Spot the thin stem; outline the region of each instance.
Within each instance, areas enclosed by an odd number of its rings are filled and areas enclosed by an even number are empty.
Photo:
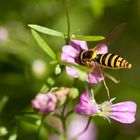
[[[68,101],[66,101],[63,108],[61,115],[62,116],[64,117],[65,115],[65,110],[68,103]]]
[[[67,0],[63,0],[63,3],[65,10],[67,21],[67,33],[66,40],[66,44],[69,44],[70,38],[70,20],[68,11],[67,6]]]
[[[72,110],[68,112],[65,117],[67,120],[67,117],[73,113],[73,110]]]
[[[68,100],[64,105],[61,115],[61,119],[63,128],[63,138],[64,140],[67,139],[66,134],[66,130],[67,132],[66,127],[66,121],[65,110],[68,103]]]
[[[65,117],[62,117],[61,121],[62,121],[63,128],[64,134],[65,136],[66,130],[66,126]]]
[[[89,126],[91,121],[92,117],[89,117],[88,121],[87,122],[86,127],[74,138],[76,138],[83,134],[84,133],[85,133]]]

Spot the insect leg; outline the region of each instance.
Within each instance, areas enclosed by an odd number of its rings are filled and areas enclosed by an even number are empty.
[[[105,80],[106,79],[103,79],[103,83],[107,92],[108,99],[110,100],[110,95],[109,88],[108,88],[106,83]],[[100,66],[99,65],[99,69],[102,77],[104,78],[102,71]]]
[[[86,60],[86,64],[91,70],[92,71],[93,71],[96,65],[95,62],[87,61]]]
[[[114,82],[114,83],[118,84],[120,81],[116,79],[116,78],[109,74],[108,73],[104,73],[104,76],[108,78]]]

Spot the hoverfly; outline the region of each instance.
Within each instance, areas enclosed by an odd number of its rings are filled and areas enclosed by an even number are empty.
[[[130,69],[132,65],[128,63],[125,59],[118,55],[110,53],[100,54],[96,54],[95,50],[97,49],[95,48],[93,49],[92,49],[85,51],[82,52],[80,57],[81,61],[81,63],[87,66],[92,69],[93,69],[98,65],[108,68],[117,69],[127,68]]]
[[[102,77],[103,75],[101,68],[102,67],[116,69],[121,69],[126,68],[130,69],[132,66],[131,64],[122,57],[116,54],[108,53],[102,54],[96,53],[96,50],[99,48],[97,47],[103,44],[107,44],[107,42],[113,38],[122,30],[126,23],[121,23],[123,24],[119,24],[107,37],[94,48],[81,52],[80,57],[81,64],[85,65],[90,68],[90,69],[94,71],[94,68],[99,67],[100,72],[101,72]],[[104,85],[107,91],[108,97],[110,100],[109,90],[106,84],[105,80],[103,80]],[[115,78],[107,74],[108,76],[108,78],[112,79],[114,81],[118,81]]]
[[[126,24],[127,23],[121,23],[123,24],[119,24],[111,33],[106,36],[105,40],[104,40],[97,45],[96,47],[82,52],[80,56],[80,60],[82,64],[87,66],[92,69],[93,69],[98,65],[102,66],[103,67],[115,69],[119,69],[126,68],[130,69],[132,66],[132,65],[128,63],[125,59],[118,55],[110,53],[100,54],[96,54],[96,51],[100,43],[101,44],[108,44],[106,43],[110,40],[120,32]]]

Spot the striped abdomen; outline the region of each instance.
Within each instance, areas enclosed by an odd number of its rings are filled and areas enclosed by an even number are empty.
[[[107,54],[101,54],[97,55],[97,60],[96,61],[100,64],[104,66],[116,69],[127,68],[131,68],[131,64],[130,64],[123,58],[118,55],[113,54],[109,53],[105,53]]]

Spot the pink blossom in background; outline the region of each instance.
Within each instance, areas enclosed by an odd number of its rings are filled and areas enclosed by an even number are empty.
[[[80,59],[80,55],[82,51],[88,50],[88,47],[86,42],[84,41],[75,40],[71,40],[70,45],[65,45],[62,49],[62,51],[61,60],[67,62],[75,64],[79,65],[78,64],[82,65],[81,64]],[[101,74],[98,68],[95,68],[91,73],[87,73],[87,82],[90,83],[96,83],[96,84],[100,82],[100,81],[104,79]],[[97,48],[95,50],[96,54],[103,54],[108,52],[108,49],[106,45],[105,44],[101,44],[95,47]],[[77,74],[76,70],[75,70],[72,68],[68,66],[66,66],[66,70],[67,74],[68,74],[75,78],[78,78],[78,74]]]
[[[90,124],[88,128],[84,133],[79,136],[78,135],[84,130],[87,124],[88,120],[88,118],[78,115],[75,115],[72,119],[69,125],[68,126],[68,140],[72,140],[77,136],[78,136],[77,139],[75,140],[96,140],[97,130],[95,125],[92,121]]]
[[[41,113],[48,113],[52,111],[54,111],[54,108],[55,110],[57,100],[55,95],[50,93],[42,93],[38,94],[35,98],[35,99],[32,100],[32,107],[39,111]]]

